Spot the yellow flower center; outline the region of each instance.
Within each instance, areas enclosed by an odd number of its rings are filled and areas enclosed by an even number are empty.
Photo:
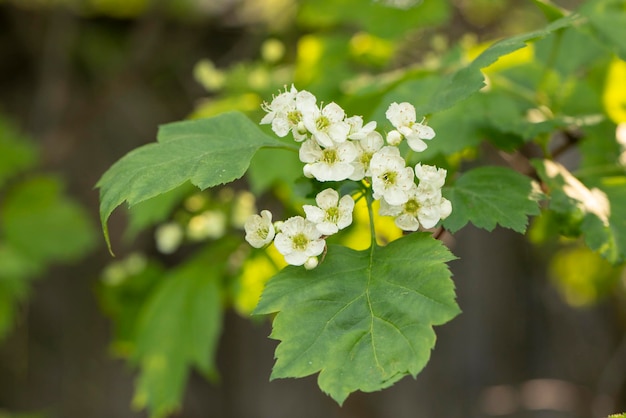
[[[296,250],[304,251],[307,247],[309,240],[304,233],[297,233],[292,239],[293,244],[293,248]]]

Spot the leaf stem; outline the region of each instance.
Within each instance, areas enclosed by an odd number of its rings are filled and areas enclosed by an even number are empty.
[[[372,208],[373,201],[373,197],[372,193],[366,193],[366,199],[368,211],[371,239],[371,248],[373,249],[376,245],[376,235],[374,221],[373,206]]]

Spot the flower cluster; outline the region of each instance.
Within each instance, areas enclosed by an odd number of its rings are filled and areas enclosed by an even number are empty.
[[[286,262],[293,265],[303,265],[309,269],[316,267],[318,262],[317,256],[323,253],[326,246],[325,238],[352,224],[352,215],[355,203],[350,195],[346,195],[340,198],[338,192],[333,189],[329,188],[317,194],[316,199],[317,206],[307,205],[303,207],[307,218],[296,216],[290,218],[283,222],[272,224],[272,215],[268,210],[263,210],[260,215],[252,215],[245,224],[246,239],[254,248],[261,248],[273,241],[276,248],[285,258]]]
[[[422,121],[418,122],[415,108],[409,103],[391,103],[385,115],[394,128],[384,136],[376,131],[377,123],[372,121],[365,124],[361,116],[347,117],[345,111],[335,103],[317,105],[317,98],[308,91],[299,91],[293,86],[263,105],[266,114],[260,124],[270,124],[273,131],[282,138],[291,133],[295,141],[300,143],[299,158],[304,163],[303,174],[320,182],[349,180],[360,181],[371,190],[373,198],[380,201],[380,214],[394,217],[396,226],[406,231],[415,231],[420,227],[431,228],[451,213],[451,203],[442,196],[441,189],[445,182],[446,170],[432,166],[417,164],[414,168],[408,166],[398,147],[405,138],[412,151],[421,152],[427,148],[427,141],[433,139],[436,132]],[[326,189],[315,197],[318,206],[304,205],[305,218],[296,215],[282,223],[272,224],[272,214],[267,210],[252,216],[245,225],[246,239],[253,246],[259,248],[273,242],[288,263],[313,268],[317,265],[317,257],[325,250],[325,238],[352,224],[354,201],[349,194],[340,198],[334,189]]]

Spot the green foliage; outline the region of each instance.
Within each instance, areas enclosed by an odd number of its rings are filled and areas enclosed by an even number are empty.
[[[35,164],[37,158],[35,149],[32,145],[22,138],[22,136],[10,122],[0,115],[0,187],[4,186],[4,183],[11,177],[31,167]]]
[[[237,186],[249,186],[263,204],[287,215],[302,214],[301,205],[327,186],[358,197],[371,191],[371,183],[325,182],[304,179],[297,144],[280,141],[240,113],[221,113],[234,108],[259,121],[258,105],[274,87],[292,82],[344,107],[347,112],[377,121],[383,132],[393,129],[384,119],[390,102],[409,102],[438,135],[423,153],[407,153],[410,164],[435,162],[449,171],[445,195],[452,203],[452,214],[437,226],[454,233],[469,223],[489,231],[499,226],[525,234],[531,217],[538,216],[529,235],[535,243],[552,244],[568,239],[569,246],[555,254],[551,269],[553,281],[570,304],[589,304],[611,291],[626,259],[626,222],[622,215],[626,202],[626,140],[615,141],[616,123],[626,122],[620,76],[624,59],[626,15],[622,1],[590,0],[577,12],[569,12],[546,0],[532,1],[548,22],[545,27],[477,46],[464,38],[452,48],[434,35],[428,42],[415,41],[410,32],[429,26],[444,25],[452,14],[452,3],[426,0],[409,10],[390,9],[375,1],[303,1],[296,14],[303,35],[273,46],[283,48],[277,56],[218,70],[211,62],[203,62],[195,75],[213,95],[191,115],[212,117],[161,126],[156,143],[143,146],[120,159],[100,178],[100,214],[105,238],[110,245],[106,220],[125,200],[131,207],[131,232],[166,223],[185,231],[207,206],[194,212],[185,208],[190,191],[217,187],[245,177]],[[271,379],[318,374],[319,387],[340,404],[354,391],[377,391],[408,375],[415,377],[427,362],[435,342],[434,326],[447,322],[459,313],[447,263],[455,257],[433,236],[418,232],[359,251],[348,247],[351,238],[334,237],[314,270],[291,266],[281,269],[284,261],[273,247],[252,251],[240,248],[243,221],[231,221],[224,238],[193,241],[183,254],[194,253],[171,270],[151,261],[136,271],[122,266],[122,275],[103,281],[100,300],[116,323],[115,351],[131,358],[140,369],[134,405],[149,409],[151,416],[163,416],[179,408],[185,381],[192,367],[215,379],[214,355],[224,308],[232,303],[240,312],[248,312],[267,281],[255,314],[274,314],[272,338],[280,340]],[[368,200],[367,215],[346,231],[362,244],[375,228],[390,240],[398,236],[392,218],[385,230]],[[225,215],[258,213],[254,197],[239,208],[233,197],[220,201]],[[561,159],[573,147],[581,154],[581,163],[573,169]]]
[[[6,120],[0,117],[0,212],[0,340],[2,340],[14,324],[19,303],[25,301],[30,289],[30,281],[43,273],[50,263],[65,263],[75,261],[94,248],[96,241],[94,228],[83,208],[64,194],[62,181],[51,175],[33,175],[27,172],[37,165],[37,153],[35,147]]]
[[[284,143],[266,135],[259,128],[243,115],[239,113],[227,113],[213,118],[173,123],[161,127],[157,139],[159,143],[149,144],[132,151],[112,166],[102,177],[96,185],[100,190],[100,216],[107,243],[110,247],[107,223],[108,218],[115,208],[125,201],[131,206],[163,193],[170,191],[188,182],[202,189],[228,183],[243,176],[255,152],[262,147],[288,147]]]
[[[416,376],[427,362],[436,338],[432,326],[446,323],[460,312],[455,300],[454,287],[445,263],[454,258],[442,244],[427,234],[412,234],[383,247],[374,245],[369,250],[356,251],[339,246],[330,247],[325,261],[317,268],[311,271],[291,266],[284,269],[271,280],[265,290],[255,313],[266,314],[277,312],[271,337],[282,341],[276,351],[277,360],[271,378],[301,377],[320,372],[318,382],[321,388],[341,404],[350,393],[358,390],[366,392],[376,391],[389,386],[406,375]]]
[[[482,167],[471,170],[459,178],[452,187],[449,187],[446,194],[455,209],[450,216],[444,222],[444,226],[452,232],[456,232],[469,222],[480,228],[492,231],[498,224],[521,233],[525,232],[528,224],[528,216],[539,214],[538,200],[541,194],[530,179],[510,169],[501,167]]]
[[[227,256],[233,249],[233,241],[218,242],[183,265],[165,274],[143,309],[138,323],[136,347],[132,357],[141,370],[133,403],[138,408],[150,407],[152,416],[160,417],[166,416],[178,407],[190,368],[194,367],[207,377],[215,378],[217,374],[214,362],[214,357],[222,322],[221,279],[227,265]]]

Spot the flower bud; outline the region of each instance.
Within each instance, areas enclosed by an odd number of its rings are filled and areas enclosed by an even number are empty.
[[[402,140],[402,135],[399,131],[395,130],[391,130],[387,135],[386,139],[388,144],[394,146],[396,146],[400,144]]]
[[[309,257],[304,264],[305,269],[310,270],[316,268],[319,262],[318,259],[318,257],[314,256],[310,257]]]

